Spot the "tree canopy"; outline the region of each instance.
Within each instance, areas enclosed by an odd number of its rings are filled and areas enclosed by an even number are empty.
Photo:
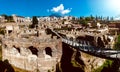
[[[120,35],[118,35],[117,41],[114,46],[114,47],[116,50],[120,50]]]
[[[5,14],[0,15],[6,18],[5,19],[8,21],[6,22],[14,22],[13,16],[9,16]]]
[[[31,28],[35,28],[37,26],[38,22],[38,20],[36,16],[33,16],[32,19],[32,23]]]

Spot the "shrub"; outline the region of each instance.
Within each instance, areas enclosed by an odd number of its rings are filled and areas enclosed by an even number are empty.
[[[106,60],[103,65],[96,69],[91,72],[101,72],[108,71],[111,67],[113,63],[114,62],[110,60]]]

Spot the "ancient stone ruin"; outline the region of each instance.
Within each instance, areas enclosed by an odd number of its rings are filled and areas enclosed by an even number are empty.
[[[16,25],[14,26],[6,26],[6,33],[4,37],[2,39],[2,59],[5,60],[7,59],[11,65],[16,66],[16,67],[30,71],[36,72],[37,71],[43,72],[52,71],[54,72],[56,69],[56,64],[60,62],[61,57],[62,53],[62,43],[60,39],[59,39],[55,36],[49,35],[51,34],[47,35],[45,29],[38,29],[40,30],[34,29],[28,29],[30,28],[23,29]]]

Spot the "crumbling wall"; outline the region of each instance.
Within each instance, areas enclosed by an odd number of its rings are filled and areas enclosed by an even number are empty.
[[[113,47],[109,45],[113,45],[111,44],[114,42],[110,41],[109,37],[105,35],[97,36],[92,36],[86,35],[84,36],[79,36],[75,39],[78,41],[80,40],[83,41],[87,41],[91,44],[89,45],[95,46],[101,48],[111,48]]]
[[[4,39],[4,41],[2,43],[2,54],[3,60],[7,59],[10,63],[11,64],[19,68],[24,69],[29,71],[33,71],[36,72],[34,71],[39,70],[41,72],[47,72],[49,70],[54,72],[56,69],[56,64],[60,61],[62,54],[62,43],[60,39],[54,39],[49,42],[42,42],[38,43],[40,42],[36,43],[38,42],[34,43],[29,42],[25,43],[27,42],[20,42],[16,40],[10,40]],[[47,50],[44,49],[49,48],[51,49],[51,56],[49,53],[49,49],[47,53]],[[34,47],[32,48],[30,50],[30,47]]]

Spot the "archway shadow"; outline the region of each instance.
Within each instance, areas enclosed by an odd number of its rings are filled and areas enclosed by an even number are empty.
[[[15,72],[13,68],[9,62],[8,60],[3,60],[5,61],[0,61],[0,72]]]
[[[52,49],[50,47],[46,47],[45,50],[46,54],[52,57]]]
[[[38,56],[38,51],[36,47],[31,46],[29,47],[28,47],[32,53],[33,54],[37,56]]]

